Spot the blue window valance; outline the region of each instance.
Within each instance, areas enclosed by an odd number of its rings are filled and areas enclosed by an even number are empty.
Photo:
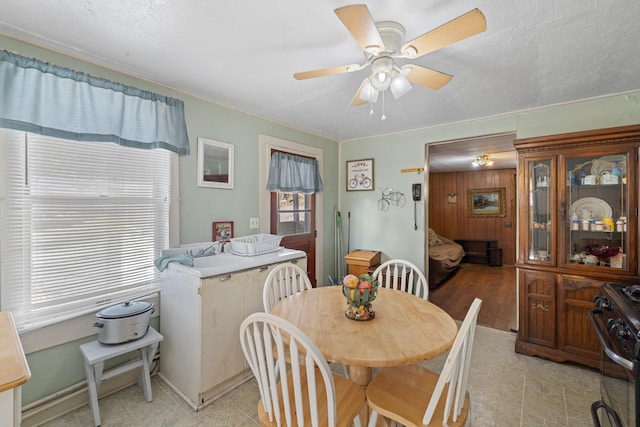
[[[318,163],[316,159],[298,156],[280,152],[272,153],[267,188],[272,191],[312,193],[317,193],[322,191],[323,187],[320,175]]]
[[[189,145],[184,114],[184,105],[182,101],[54,65],[32,58],[27,58],[11,52],[0,50],[0,127],[12,129],[72,140],[114,142],[121,145],[136,148],[163,148],[179,154],[189,154]]]

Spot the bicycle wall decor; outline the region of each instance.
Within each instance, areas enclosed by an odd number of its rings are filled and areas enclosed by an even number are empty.
[[[406,204],[406,199],[403,193],[394,190],[390,188],[381,189],[381,199],[378,200],[378,210],[385,212],[389,210],[390,206],[401,208]]]
[[[374,191],[374,180],[373,176],[374,168],[374,159],[364,159],[360,160],[346,161],[346,191]]]

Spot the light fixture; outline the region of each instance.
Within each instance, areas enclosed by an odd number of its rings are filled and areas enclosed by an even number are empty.
[[[395,99],[399,98],[408,92],[412,87],[408,80],[403,73],[399,73],[399,74],[392,78],[390,86],[391,91]]]
[[[371,84],[373,88],[379,91],[383,91],[388,89],[391,84],[391,72],[393,68],[393,60],[388,57],[381,57],[372,62],[372,73],[370,79]]]
[[[373,115],[373,103],[377,102],[379,94],[382,93],[383,103],[381,120],[385,120],[384,107],[384,92],[389,89],[396,100],[408,92],[412,87],[406,76],[410,71],[410,69],[401,69],[395,66],[391,57],[381,57],[373,61],[372,66],[372,73],[365,81],[360,91],[359,97],[363,100],[371,104],[370,115]]]
[[[477,156],[473,162],[472,160],[472,164],[474,167],[485,166],[492,166],[494,162],[495,161],[491,160],[487,154],[483,154],[485,155]]]

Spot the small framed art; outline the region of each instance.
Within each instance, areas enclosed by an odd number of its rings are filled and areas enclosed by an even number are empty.
[[[374,159],[364,159],[360,160],[346,161],[346,191],[374,191]]]
[[[474,189],[469,189],[467,194],[468,210],[468,217],[504,217],[506,214],[506,204],[505,195],[506,191],[504,187],[502,188]]]
[[[212,222],[212,241],[227,241],[234,237],[234,223],[231,221],[223,221],[219,222]]]

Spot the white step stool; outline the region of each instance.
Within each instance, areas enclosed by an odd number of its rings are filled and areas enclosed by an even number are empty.
[[[149,327],[147,333],[140,339],[117,345],[107,345],[94,341],[80,345],[80,350],[84,359],[89,396],[89,405],[93,412],[95,426],[100,426],[100,417],[98,403],[98,394],[101,381],[142,366],[138,383],[143,387],[146,402],[152,402],[152,394],[150,378],[150,363],[153,359],[159,343],[164,337],[151,327]],[[141,360],[131,362],[103,372],[105,361],[124,354],[139,349]]]

